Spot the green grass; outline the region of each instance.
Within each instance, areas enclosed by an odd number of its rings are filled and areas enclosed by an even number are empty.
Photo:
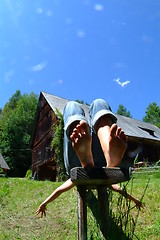
[[[39,217],[35,217],[35,212],[42,201],[51,194],[53,190],[62,183],[55,183],[47,181],[42,182],[40,181],[32,181],[28,179],[8,178],[0,178],[0,239],[3,240],[7,239],[12,240],[18,239],[29,240],[42,240],[51,239],[58,240],[65,239],[72,240],[77,239],[77,200],[76,187],[67,192],[62,194],[61,196],[52,203],[47,206],[47,216],[41,219]],[[150,181],[143,200],[146,206],[139,214],[133,239],[148,240],[148,239],[153,240],[160,239],[160,182],[159,174],[150,176]],[[127,186],[128,191],[132,191],[133,195],[141,198],[148,181],[149,176],[148,175],[144,177],[136,176],[133,181],[133,187],[131,180]],[[88,211],[88,239],[103,239],[101,235],[95,219],[92,214],[89,208]],[[138,213],[137,208],[133,208],[131,214],[135,220]],[[113,197],[115,204],[119,197],[119,193],[113,193]],[[116,212],[116,205],[113,206]]]

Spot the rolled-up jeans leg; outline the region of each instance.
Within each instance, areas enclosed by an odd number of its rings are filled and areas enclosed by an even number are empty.
[[[116,116],[112,113],[111,107],[109,105],[105,100],[101,99],[95,99],[90,106],[90,112],[89,110],[90,120],[90,124],[92,128],[92,152],[95,164],[95,166],[97,166],[101,167],[106,166],[106,161],[101,147],[100,142],[97,135],[95,130],[95,126],[97,122],[101,117],[105,115],[109,115],[111,118],[114,124],[117,120]]]
[[[113,122],[113,123],[118,121],[117,120],[116,116],[113,113],[110,106],[105,100],[101,99],[97,99],[93,101],[90,107],[90,112],[89,110],[91,125],[94,131],[94,128],[96,123],[99,119],[100,118],[105,115],[109,115],[111,118]]]
[[[80,162],[73,148],[72,149],[72,144],[70,140],[71,128],[71,126],[74,122],[84,120],[87,122],[88,122],[85,116],[85,112],[84,111],[79,103],[74,101],[69,101],[71,102],[68,102],[64,109],[63,113],[64,125],[64,163],[66,170],[66,172],[69,176],[70,174],[70,170],[74,167],[76,167],[81,166]]]

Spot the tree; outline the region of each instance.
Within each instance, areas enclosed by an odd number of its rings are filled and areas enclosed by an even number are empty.
[[[6,104],[5,108],[7,108],[8,110],[8,108],[13,110],[14,109],[15,109],[19,100],[22,96],[20,90],[17,90],[15,94],[13,94],[11,98],[10,98],[8,103]]]
[[[86,102],[85,101],[85,104],[83,100],[78,100],[77,98],[75,101],[81,104],[89,106],[90,104]]]
[[[8,103],[4,107],[1,115],[0,116],[0,150],[9,166],[11,170],[8,172],[10,176],[23,177],[28,169],[31,165],[31,158],[32,154],[30,145],[31,137],[33,131],[35,114],[37,105],[38,97],[33,93],[21,95],[19,89],[10,99]]]
[[[147,114],[143,117],[143,121],[146,122],[153,124],[160,128],[160,107],[158,106],[156,102],[152,102],[154,103],[150,103],[148,107],[146,109],[145,114]]]
[[[128,110],[121,104],[120,103],[118,110],[117,109],[117,114],[128,117],[132,118],[131,113],[130,115],[130,111],[126,111]]]

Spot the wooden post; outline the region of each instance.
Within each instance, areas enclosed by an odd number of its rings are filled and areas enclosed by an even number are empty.
[[[87,211],[86,194],[86,187],[84,186],[80,186],[78,187],[77,187],[78,207],[77,205],[78,213],[78,240],[87,240]]]
[[[110,226],[109,215],[109,204],[108,197],[106,189],[106,187],[113,184],[122,182],[126,181],[130,179],[131,172],[130,169],[121,169],[117,167],[115,168],[101,168],[85,169],[81,167],[77,167],[72,169],[70,174],[72,182],[77,186],[78,206],[78,240],[87,240],[87,208],[86,193],[86,189],[97,189],[98,193],[99,216],[100,228],[102,233],[105,238],[105,239],[109,239],[109,230]]]
[[[101,231],[103,235],[106,238],[104,239],[108,239],[110,226],[109,209],[108,193],[107,192],[106,187],[102,186],[98,186],[97,190],[98,192],[98,203],[99,209],[100,225]]]

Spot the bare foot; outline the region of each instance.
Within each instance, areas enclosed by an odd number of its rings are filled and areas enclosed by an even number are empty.
[[[110,132],[108,148],[107,154],[105,155],[107,163],[107,167],[115,167],[119,165],[121,160],[122,159],[127,148],[127,144],[128,138],[125,134],[123,130],[119,127],[118,128],[117,124],[113,124],[111,127]]]
[[[73,130],[72,135],[71,133],[70,138],[72,142],[72,146],[76,153],[81,163],[82,167],[93,167],[94,165],[94,163],[91,148],[91,144],[92,140],[89,125],[83,120],[82,119]]]

